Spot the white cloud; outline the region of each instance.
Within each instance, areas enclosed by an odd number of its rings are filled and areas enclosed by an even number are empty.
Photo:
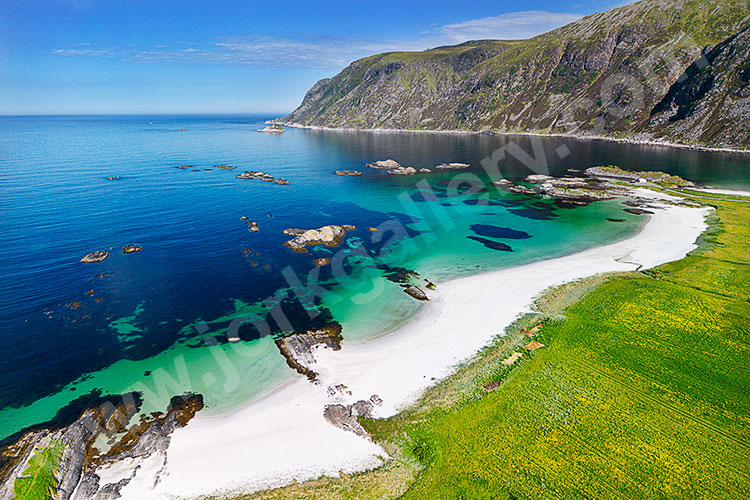
[[[515,39],[528,38],[562,26],[581,17],[576,14],[539,11],[524,11],[477,19],[441,26],[414,39],[381,41],[314,35],[305,35],[298,38],[280,37],[254,34],[242,37],[222,38],[212,43],[201,45],[192,43],[190,48],[172,48],[160,45],[151,50],[117,47],[92,47],[86,43],[75,47],[58,49],[52,52],[59,56],[104,57],[143,63],[194,62],[210,64],[333,69],[342,67],[354,60],[365,56],[387,51],[416,50],[480,39]]]
[[[446,37],[458,43],[469,40],[486,39],[515,40],[529,38],[552,30],[582,18],[580,14],[566,13],[556,13],[544,11],[523,11],[504,14],[496,16],[477,19],[446,25],[439,28],[439,32]]]

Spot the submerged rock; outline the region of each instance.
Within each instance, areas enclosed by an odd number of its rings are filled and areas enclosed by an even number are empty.
[[[108,251],[93,251],[83,257],[79,262],[86,263],[92,263],[101,262],[107,259],[109,255]]]
[[[214,167],[223,170],[229,170],[236,169],[236,166],[232,166],[224,164],[219,164],[221,165],[217,165]]]
[[[334,172],[335,175],[340,176],[358,176],[362,175],[362,171],[350,170],[338,170]]]
[[[339,245],[348,231],[356,230],[356,226],[346,225],[329,225],[316,229],[303,230],[300,234],[299,229],[286,229],[283,234],[296,234],[295,238],[284,243],[289,248],[296,252],[303,253],[307,252],[306,246],[310,245],[312,246],[321,244],[330,247],[335,247]]]

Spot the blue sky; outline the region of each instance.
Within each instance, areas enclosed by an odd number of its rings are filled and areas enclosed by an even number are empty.
[[[548,31],[583,16],[613,6],[587,0],[569,4],[546,0],[472,1],[413,0],[405,1],[243,1],[37,0],[0,0],[0,114],[151,113],[279,113],[294,110],[309,87],[321,78],[334,75],[355,58],[391,50],[415,50],[483,38],[518,39]]]

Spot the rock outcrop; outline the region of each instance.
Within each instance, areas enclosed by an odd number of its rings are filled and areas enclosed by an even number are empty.
[[[203,406],[202,395],[190,394],[173,397],[165,413],[158,412],[148,416],[142,415],[139,422],[129,427],[130,420],[138,413],[141,403],[138,394],[129,394],[120,398],[106,397],[101,404],[87,409],[73,422],[60,428],[47,428],[28,432],[15,443],[2,449],[2,466],[0,470],[0,498],[13,498],[13,488],[16,480],[24,475],[32,456],[55,443],[62,445],[62,455],[54,476],[56,480],[54,498],[61,500],[92,500],[118,497],[120,489],[126,485],[132,477],[119,479],[115,483],[103,484],[95,469],[123,461],[132,465],[156,453],[165,454],[172,433],[176,428],[184,426]],[[118,437],[107,452],[102,452],[93,446],[100,436]]]
[[[334,350],[340,350],[343,338],[341,334],[341,326],[337,323],[332,323],[321,328],[311,330],[301,333],[297,333],[276,339],[275,343],[286,360],[289,366],[312,381],[316,380],[318,375],[311,367],[316,362],[313,353],[313,348],[319,345],[324,345]]]
[[[273,124],[268,124],[267,126],[262,129],[256,131],[259,132],[277,134],[284,133],[285,129],[280,125],[272,123]]]
[[[330,247],[335,247],[340,244],[347,232],[357,229],[351,225],[328,225],[317,229],[312,229],[304,230],[292,228],[284,230],[284,234],[297,236],[293,239],[286,242],[284,245],[296,252],[303,253],[307,252],[306,246],[323,245]]]

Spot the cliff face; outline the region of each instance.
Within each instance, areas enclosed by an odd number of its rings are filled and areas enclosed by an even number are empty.
[[[279,121],[304,125],[352,128],[381,128],[515,132],[522,131],[662,139],[713,146],[750,147],[748,132],[741,125],[748,117],[748,43],[746,27],[750,24],[750,9],[746,0],[648,0],[587,17],[552,32],[524,41],[479,41],[418,52],[384,53],[356,61],[333,78],[321,80],[308,92],[299,108]],[[721,119],[731,130],[712,125]]]

